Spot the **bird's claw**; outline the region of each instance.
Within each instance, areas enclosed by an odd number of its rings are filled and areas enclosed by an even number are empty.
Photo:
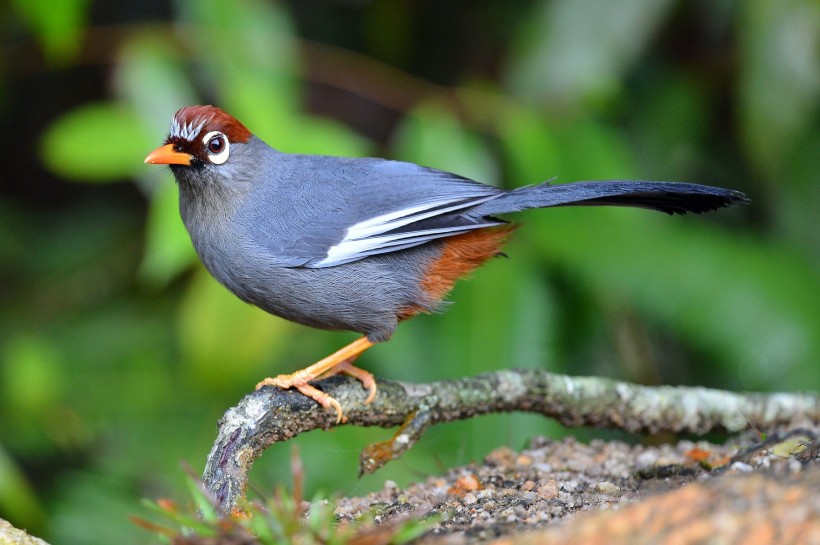
[[[365,370],[353,365],[351,361],[343,361],[313,380],[321,380],[340,373],[346,375],[350,376],[358,380],[362,383],[362,387],[368,390],[368,395],[365,400],[365,404],[371,403],[375,398],[377,391],[377,385],[373,374]]]
[[[326,409],[334,409],[337,415],[336,423],[339,424],[347,421],[340,404],[337,400],[328,394],[319,390],[310,384],[305,380],[299,380],[300,377],[295,377],[299,372],[289,375],[280,375],[273,377],[265,378],[257,384],[255,389],[258,390],[266,386],[273,386],[282,389],[287,389],[294,388],[304,395],[314,400]]]
[[[342,410],[341,406],[337,400],[328,394],[319,390],[308,384],[302,384],[293,386],[304,395],[314,400],[326,409],[334,409],[337,415],[336,424],[345,423],[347,419]]]

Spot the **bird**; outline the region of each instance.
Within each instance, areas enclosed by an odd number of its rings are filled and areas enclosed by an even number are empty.
[[[346,419],[337,400],[309,383],[339,373],[355,377],[368,392],[366,403],[373,401],[378,391],[373,374],[352,364],[364,350],[390,339],[398,324],[419,314],[438,311],[455,282],[501,252],[502,246],[517,226],[499,216],[528,209],[583,205],[613,205],[645,208],[673,214],[702,213],[750,200],[740,191],[689,183],[623,180],[589,181],[561,184],[546,182],[505,190],[441,170],[395,160],[284,153],[269,146],[231,115],[212,105],[182,107],[173,116],[165,142],[145,158],[145,163],[169,166],[178,185],[180,214],[200,260],[212,276],[240,299],[274,315],[314,328],[352,331],[363,335],[338,351],[299,371],[264,379],[256,387],[294,388],[336,414],[337,423]]]

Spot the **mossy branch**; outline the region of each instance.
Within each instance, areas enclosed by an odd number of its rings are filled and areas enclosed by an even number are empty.
[[[523,411],[537,413],[554,418],[564,425],[615,428],[636,433],[678,432],[700,434],[716,431],[735,432],[750,428],[765,430],[776,426],[804,423],[820,423],[820,397],[817,393],[797,394],[736,393],[697,387],[648,387],[596,377],[572,377],[539,370],[503,370],[461,379],[425,384],[378,381],[378,394],[371,404],[364,405],[366,392],[358,381],[345,377],[333,377],[315,384],[339,401],[344,410],[348,425],[390,427],[401,426],[390,440],[365,447],[361,456],[360,471],[370,473],[409,450],[429,426],[495,412]],[[248,475],[252,464],[268,446],[307,431],[337,426],[335,414],[295,391],[267,387],[248,394],[219,421],[218,437],[209,455],[203,477],[206,488],[212,492],[218,506],[227,512],[235,509],[245,496]]]

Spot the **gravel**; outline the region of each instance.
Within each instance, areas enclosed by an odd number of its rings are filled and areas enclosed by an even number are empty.
[[[402,490],[393,481],[386,481],[383,490],[366,496],[340,499],[334,511],[342,522],[361,520],[363,516],[377,517],[379,524],[393,523],[411,517],[433,517],[432,528],[421,541],[434,540],[438,543],[478,543],[522,531],[545,527],[570,518],[577,513],[592,510],[618,509],[652,494],[678,488],[688,482],[712,479],[721,474],[761,471],[795,474],[817,461],[817,452],[799,459],[768,444],[745,454],[742,460],[732,461],[732,457],[759,441],[760,437],[750,433],[723,445],[683,440],[676,443],[651,446],[629,444],[617,441],[592,440],[588,445],[569,438],[556,441],[541,437],[532,440],[529,448],[519,453],[503,446],[487,454],[482,463],[455,468],[441,476],[433,477]]]

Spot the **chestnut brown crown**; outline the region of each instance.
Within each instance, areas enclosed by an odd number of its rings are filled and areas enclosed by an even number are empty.
[[[219,108],[211,105],[196,105],[184,107],[177,111],[173,117],[171,130],[165,143],[179,143],[185,140],[191,142],[196,140],[197,136],[213,131],[221,132],[233,143],[239,142],[244,143],[252,136],[251,132],[240,122],[233,117]]]

